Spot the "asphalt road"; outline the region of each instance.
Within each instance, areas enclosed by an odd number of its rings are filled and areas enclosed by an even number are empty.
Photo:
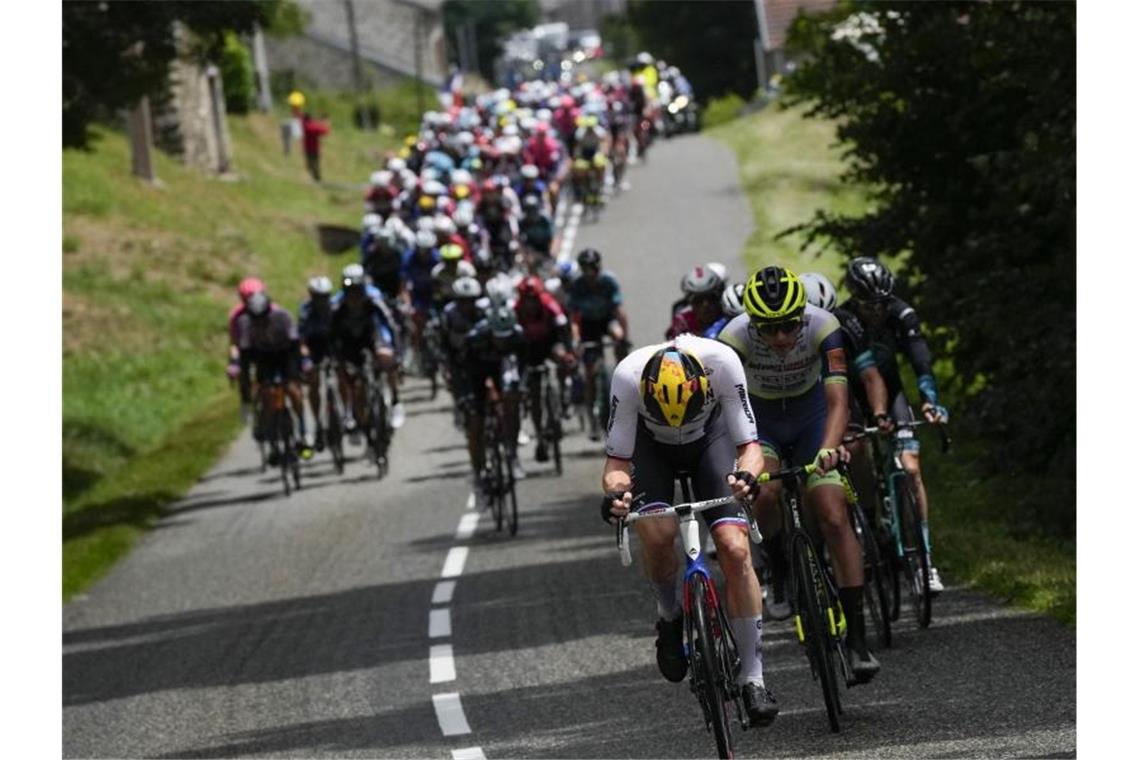
[[[526,454],[531,477],[519,484],[521,527],[515,539],[495,532],[487,516],[468,509],[466,455],[443,398],[429,403],[422,383],[406,391],[410,418],[397,437],[390,477],[378,482],[362,461],[336,477],[325,455],[306,466],[304,490],[283,499],[276,478],[259,473],[252,444],[243,438],[108,577],[63,610],[63,744],[66,757],[382,756],[387,757],[694,757],[716,755],[687,686],[665,683],[653,662],[653,601],[638,569],[621,567],[609,532],[596,516],[602,450],[577,431],[567,440],[566,474],[560,478]],[[829,733],[821,699],[788,623],[769,623],[764,638],[765,674],[782,707],[776,724],[740,737],[740,756],[984,757],[1075,756],[1075,633],[1051,620],[1022,612],[955,585],[951,577],[927,631],[901,620],[893,649],[878,653],[884,668],[874,683],[844,692],[843,733]],[[752,226],[730,151],[706,138],[688,137],[656,145],[648,163],[630,168],[631,191],[613,198],[600,223],[580,225],[574,247],[597,246],[624,286],[637,345],[660,339],[682,274],[692,263],[720,259],[739,277],[745,273],[736,255]]]

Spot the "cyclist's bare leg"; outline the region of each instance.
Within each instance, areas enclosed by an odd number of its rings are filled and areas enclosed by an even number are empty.
[[[308,390],[308,399],[313,418],[316,422],[317,427],[321,428],[321,411],[320,382],[316,367],[305,380]]]
[[[485,461],[484,441],[483,437],[484,431],[484,421],[482,415],[477,412],[471,412],[466,415],[467,419],[466,429],[468,452],[473,471],[477,475],[481,473],[484,467]]]
[[[924,521],[928,521],[928,502],[920,465],[919,452],[915,451],[903,451],[900,457],[901,463],[913,482],[917,499],[920,518]]]
[[[822,484],[808,490],[807,499],[812,508],[817,523],[831,555],[831,561],[839,588],[862,586],[864,582],[862,552],[848,516],[845,493],[840,485]]]
[[[530,401],[531,417],[536,437],[541,438],[543,432],[542,423],[544,410],[543,406],[541,377],[542,367],[532,368],[528,375],[528,390]]]
[[[506,391],[502,394],[504,413],[504,433],[508,450],[513,453],[516,449],[520,425],[520,408],[521,396],[518,391]]]
[[[658,604],[658,616],[668,620],[675,620],[680,613],[680,605],[677,593],[677,585],[678,562],[674,548],[678,527],[674,520],[643,520],[634,524],[642,549],[642,561],[644,570],[653,585]]]
[[[732,618],[751,617],[760,614],[762,601],[761,588],[751,564],[750,540],[747,532],[732,524],[720,524],[712,530],[713,539],[717,547],[717,561],[725,577],[727,610]]]
[[[303,441],[306,429],[304,410],[304,398],[300,381],[289,381],[286,385],[286,392],[297,420],[299,440]]]

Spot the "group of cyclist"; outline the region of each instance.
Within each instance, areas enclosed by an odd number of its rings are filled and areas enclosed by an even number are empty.
[[[852,259],[843,278],[851,297],[840,305],[834,284],[822,273],[796,274],[780,266],[762,267],[741,283],[727,283],[724,269],[716,263],[697,266],[682,278],[683,299],[675,304],[665,343],[637,349],[615,368],[613,389],[614,412],[607,441],[600,513],[609,523],[648,503],[671,501],[677,473],[689,473],[697,500],[735,495],[741,505],[703,512],[726,583],[729,619],[742,661],[737,681],[752,724],[768,725],[779,712],[774,698],[764,684],[761,653],[761,575],[769,579],[769,593],[764,602],[769,619],[789,617],[788,562],[783,550],[779,486],[758,483],[758,475],[788,466],[815,465],[806,482],[806,499],[829,555],[847,625],[846,637],[855,684],[874,678],[881,666],[868,647],[863,613],[864,569],[862,550],[850,522],[839,467],[860,453],[842,444],[850,421],[873,424],[896,437],[904,467],[915,483],[922,533],[929,548],[928,505],[919,464],[919,447],[912,430],[894,427],[915,419],[902,385],[897,354],[904,353],[917,375],[923,417],[934,424],[948,421],[948,412],[939,402],[930,353],[914,309],[896,295],[891,270],[874,258]],[[635,524],[657,605],[657,662],[666,680],[683,681],[687,670],[678,589],[678,562],[673,549],[678,527],[671,521],[640,521]],[[764,538],[757,568],[752,566],[746,509],[750,509]],[[935,595],[944,588],[932,563],[928,586]]]

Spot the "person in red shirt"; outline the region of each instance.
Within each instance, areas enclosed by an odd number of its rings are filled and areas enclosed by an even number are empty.
[[[548,357],[558,364],[562,371],[559,375],[573,367],[575,360],[571,344],[571,331],[569,322],[559,303],[545,288],[541,278],[531,275],[523,279],[518,286],[518,298],[515,305],[515,311],[526,342],[526,352],[523,358],[526,364],[528,392],[531,400],[530,406],[537,442],[535,457],[537,462],[546,462],[549,457],[542,431],[543,405],[540,394],[540,376],[545,371],[544,364]]]
[[[329,133],[330,129],[328,122],[314,119],[309,112],[305,112],[302,117],[302,138],[307,168],[314,180],[321,182],[320,167],[320,139]]]

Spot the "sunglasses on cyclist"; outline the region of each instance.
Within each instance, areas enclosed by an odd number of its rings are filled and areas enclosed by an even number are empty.
[[[777,322],[768,322],[752,321],[751,324],[758,332],[765,335],[792,334],[799,332],[803,326],[803,320],[800,318],[786,320]]]

